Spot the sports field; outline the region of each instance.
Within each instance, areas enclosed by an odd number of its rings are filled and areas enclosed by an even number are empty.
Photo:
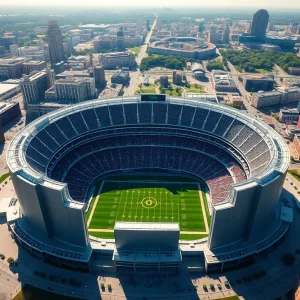
[[[97,237],[106,238],[113,238],[113,229],[116,221],[147,222],[179,222],[181,233],[181,239],[196,239],[208,236],[209,218],[205,194],[201,189],[201,184],[194,182],[171,182],[135,180],[133,181],[105,180],[95,193],[93,201],[87,214],[87,221],[89,234]]]

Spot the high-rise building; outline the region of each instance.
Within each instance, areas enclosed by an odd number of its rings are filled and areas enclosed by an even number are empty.
[[[223,38],[222,40],[224,44],[229,44],[230,40],[230,29],[228,24],[227,23],[223,33]]]
[[[24,62],[23,65],[23,74],[24,74],[28,75],[34,71],[41,71],[46,68],[46,62],[44,61],[30,61],[28,62]]]
[[[17,58],[15,59],[0,59],[0,78],[3,79],[17,79],[21,77],[22,75],[23,68],[24,58]]]
[[[105,71],[104,66],[100,65],[96,65],[98,66],[94,66],[94,74],[95,84],[96,88],[104,87],[106,84],[105,75]]]
[[[108,53],[99,55],[99,61],[100,65],[103,65],[105,69],[113,69],[126,67],[130,68],[134,66],[136,62],[134,53],[128,51],[126,52]]]
[[[124,36],[123,27],[121,26],[119,26],[119,30],[117,32],[117,48],[120,52],[121,51],[125,49],[124,39]]]
[[[13,36],[8,35],[0,37],[0,46],[3,46],[6,50],[10,50],[10,46],[14,44],[17,44],[17,40],[16,36]]]
[[[269,15],[267,11],[263,9],[261,9],[254,14],[253,19],[251,24],[250,33],[251,36],[255,36],[258,40],[264,40],[265,38],[269,20]]]
[[[95,87],[95,79],[91,78],[69,77],[68,78],[56,80],[54,85],[55,93],[55,97],[60,100],[65,100],[77,102],[81,102],[90,99],[94,98],[96,94]]]
[[[52,65],[58,62],[64,61],[65,58],[64,53],[64,49],[63,44],[61,31],[58,25],[56,20],[51,20],[49,21],[48,22],[48,26],[47,35],[49,47],[50,56],[50,60]]]
[[[54,80],[54,76],[55,76],[53,71],[48,69],[46,69],[40,72],[34,72],[30,75],[27,75],[23,77],[21,82],[21,86],[23,97],[25,107],[29,104],[33,102],[43,100],[45,97],[45,91],[51,87],[52,85],[53,87]]]
[[[200,21],[198,28],[198,32],[201,33],[203,33],[205,29],[205,25],[204,21]]]

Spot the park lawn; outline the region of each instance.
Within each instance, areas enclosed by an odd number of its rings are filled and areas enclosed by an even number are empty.
[[[6,180],[10,175],[10,173],[5,173],[7,174],[3,174],[0,178],[0,184]]]
[[[143,86],[134,93],[138,94],[156,94],[156,90],[157,86],[155,84],[151,84],[147,86],[143,85],[141,85]]]
[[[202,94],[206,92],[204,90],[192,89],[185,89],[186,93],[195,93]]]
[[[176,85],[172,84],[171,85],[171,86],[167,88],[165,88],[165,94],[170,95],[177,96],[181,96],[183,91],[181,86]],[[176,88],[179,88],[180,90],[180,92],[178,92],[180,93],[176,92]]]
[[[288,173],[294,177],[294,178],[300,182],[300,174],[298,170],[294,169],[290,170],[288,170]]]
[[[263,74],[264,74],[271,72],[265,69],[256,69],[256,72]]]
[[[132,47],[134,48],[129,48],[129,50],[130,50],[137,55],[138,55],[138,54],[140,51],[141,47]]]
[[[166,89],[165,92],[165,94],[173,96],[180,96],[183,94],[179,93],[178,93],[174,90]]]

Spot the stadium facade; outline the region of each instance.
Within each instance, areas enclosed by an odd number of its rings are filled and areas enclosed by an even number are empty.
[[[111,174],[153,173],[182,175],[206,182],[210,195],[211,224],[208,238],[192,241],[178,241],[179,233],[172,224],[167,228],[159,224],[152,226],[142,225],[134,230],[151,232],[151,228],[162,233],[147,235],[153,239],[152,244],[162,244],[162,239],[169,235],[166,231],[172,231],[172,247],[168,249],[150,249],[157,254],[148,256],[154,261],[139,262],[141,266],[159,262],[172,266],[189,256],[203,258],[207,272],[220,271],[241,266],[266,253],[279,243],[289,228],[289,223],[281,219],[277,204],[289,164],[290,156],[286,144],[274,130],[256,119],[230,107],[203,101],[161,96],[148,97],[138,96],[89,101],[55,111],[41,117],[24,128],[12,141],[7,152],[7,161],[19,201],[7,211],[7,220],[12,233],[18,243],[37,256],[60,265],[77,269],[89,269],[94,254],[113,255],[122,266],[122,255],[116,254],[116,245],[126,244],[126,238],[116,232],[129,225],[118,225],[115,229],[116,240],[103,240],[89,236],[85,216],[93,191],[92,184]],[[132,253],[143,251],[137,238],[135,249]],[[125,266],[135,265],[127,256]],[[128,232],[128,244],[132,245],[132,233]],[[132,259],[145,256],[131,254]],[[118,236],[122,236],[122,242],[118,241]],[[177,250],[173,249],[176,239]]]
[[[170,38],[165,38],[161,40],[151,43],[149,47],[149,51],[151,54],[170,55],[183,57],[188,58],[192,58],[201,60],[202,59],[208,59],[213,58],[216,54],[216,46],[211,43],[204,43],[202,39],[195,38],[191,37],[168,37]]]

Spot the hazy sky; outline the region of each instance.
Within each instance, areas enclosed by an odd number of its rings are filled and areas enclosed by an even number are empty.
[[[104,0],[53,0],[49,1],[41,0],[0,0],[0,5],[13,5],[28,6],[32,5],[45,6],[58,6],[60,5],[65,6],[69,5],[73,7],[78,5],[83,6],[91,5],[94,6],[115,6],[113,7],[122,6],[143,6],[147,5],[161,7],[165,6],[169,7],[182,6],[202,6],[208,7],[219,6],[224,7],[226,6],[243,7],[243,6],[261,8],[268,8],[283,7],[286,9],[293,8],[295,7],[300,8],[300,1],[298,0],[248,0],[215,0],[211,1],[203,0],[190,0],[186,1],[180,0],[117,0],[110,1]]]

